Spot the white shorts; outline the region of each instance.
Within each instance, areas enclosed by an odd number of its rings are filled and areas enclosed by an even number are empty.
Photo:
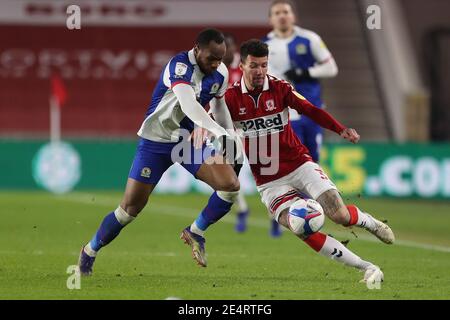
[[[304,196],[316,200],[323,192],[330,190],[338,190],[334,184],[323,171],[317,163],[308,161],[286,176],[256,187],[261,196],[261,199],[268,209],[272,217],[277,221],[280,214],[283,210],[287,208],[298,199]]]

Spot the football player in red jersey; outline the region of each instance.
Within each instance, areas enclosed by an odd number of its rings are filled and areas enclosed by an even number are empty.
[[[335,185],[326,175],[318,164],[313,161],[308,151],[295,134],[289,121],[288,106],[317,122],[322,127],[333,131],[352,143],[357,143],[360,137],[354,129],[345,127],[325,111],[314,106],[292,88],[289,83],[267,74],[268,54],[268,46],[260,40],[252,39],[242,44],[240,50],[241,60],[240,67],[243,72],[242,79],[226,91],[225,98],[234,126],[242,138],[245,150],[262,199],[274,219],[289,230],[288,217],[290,207],[304,196],[316,200],[322,207],[326,216],[336,223],[346,226],[356,226],[366,229],[386,244],[394,243],[395,237],[390,227],[353,205],[345,205]],[[316,232],[305,239],[304,235],[296,235],[315,250],[323,255],[359,269],[365,271],[364,280],[376,278],[382,281],[383,275],[378,266],[363,260],[334,238],[320,232]],[[214,105],[211,112],[215,114]]]

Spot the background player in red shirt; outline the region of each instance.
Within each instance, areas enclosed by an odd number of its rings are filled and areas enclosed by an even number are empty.
[[[333,222],[346,226],[357,226],[366,229],[385,243],[392,244],[395,238],[392,230],[385,224],[359,209],[354,205],[345,205],[335,185],[329,179],[317,163],[313,161],[307,149],[300,141],[292,129],[289,119],[288,106],[302,114],[307,115],[321,126],[335,132],[345,139],[357,144],[360,137],[354,129],[346,128],[325,111],[314,106],[298,93],[286,81],[267,75],[268,51],[267,45],[259,40],[253,39],[242,44],[240,52],[241,58],[240,68],[243,72],[243,78],[226,91],[225,100],[235,127],[243,139],[245,150],[263,202],[269,210],[273,218],[289,230],[289,225],[287,221],[289,210],[303,195],[317,201],[322,207],[325,213]],[[349,250],[341,243],[332,237],[317,231],[305,239],[302,235],[297,235],[316,251],[328,257],[365,271],[364,281],[375,275],[382,280],[383,274],[378,266],[363,260]],[[275,164],[276,168],[270,173],[266,173]],[[272,162],[267,166],[269,158]]]
[[[235,82],[240,80],[242,76],[242,72],[239,66],[240,62],[240,55],[238,51],[238,46],[236,43],[234,36],[228,33],[225,33],[226,53],[223,59],[223,63],[227,66],[228,72],[228,76],[229,86],[232,86]]]

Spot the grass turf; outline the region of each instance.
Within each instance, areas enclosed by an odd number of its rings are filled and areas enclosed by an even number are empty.
[[[80,247],[91,238],[104,216],[115,208],[121,197],[120,193],[95,191],[56,196],[41,192],[0,192],[0,284],[0,299],[164,299],[171,296],[187,299],[450,299],[450,202],[378,199],[348,199],[365,210],[388,220],[398,239],[398,244],[391,246],[385,245],[363,230],[353,228],[354,233],[327,220],[324,230],[340,240],[350,239],[349,248],[362,257],[379,265],[385,273],[385,280],[380,290],[370,290],[363,284],[357,282],[363,277],[358,271],[320,256],[288,232],[278,239],[270,238],[268,234],[269,220],[258,196],[247,197],[251,210],[248,232],[237,235],[233,229],[235,215],[231,213],[209,229],[207,236],[208,268],[201,268],[193,262],[189,249],[179,238],[180,231],[191,222],[208,199],[204,195],[153,195],[148,205],[137,220],[125,228],[116,240],[102,250],[97,259],[92,278],[81,278],[81,290],[69,290],[66,286],[68,265],[76,264]]]

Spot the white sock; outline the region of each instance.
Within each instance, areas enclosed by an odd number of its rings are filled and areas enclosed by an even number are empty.
[[[190,229],[190,231],[203,237],[204,235],[204,231],[200,229],[197,225],[195,221],[191,224]]]
[[[91,248],[90,241],[84,248],[84,252],[91,257],[96,257],[97,253],[97,251],[95,251]]]
[[[364,270],[370,265],[372,265],[372,263],[363,260],[358,256],[352,252],[347,248],[340,242],[332,237],[327,235],[325,242],[319,252],[321,254],[329,258],[340,262],[348,266],[349,266]]]
[[[244,212],[248,210],[248,206],[243,193],[244,192],[240,191],[237,198],[237,203],[239,208],[239,212]]]
[[[376,227],[376,225],[372,217],[363,212],[358,208],[358,220],[357,225],[361,227],[363,227],[372,230]]]
[[[118,207],[114,212],[116,218],[119,223],[123,226],[125,226],[131,222],[136,218],[132,216],[131,216],[123,209],[119,206]]]
[[[364,212],[360,210],[357,206],[353,205],[347,205],[347,208],[349,211],[351,219],[350,225],[353,225],[371,230],[373,230],[376,226],[376,224],[374,220],[371,216]],[[357,214],[357,218],[356,220],[356,216]]]

